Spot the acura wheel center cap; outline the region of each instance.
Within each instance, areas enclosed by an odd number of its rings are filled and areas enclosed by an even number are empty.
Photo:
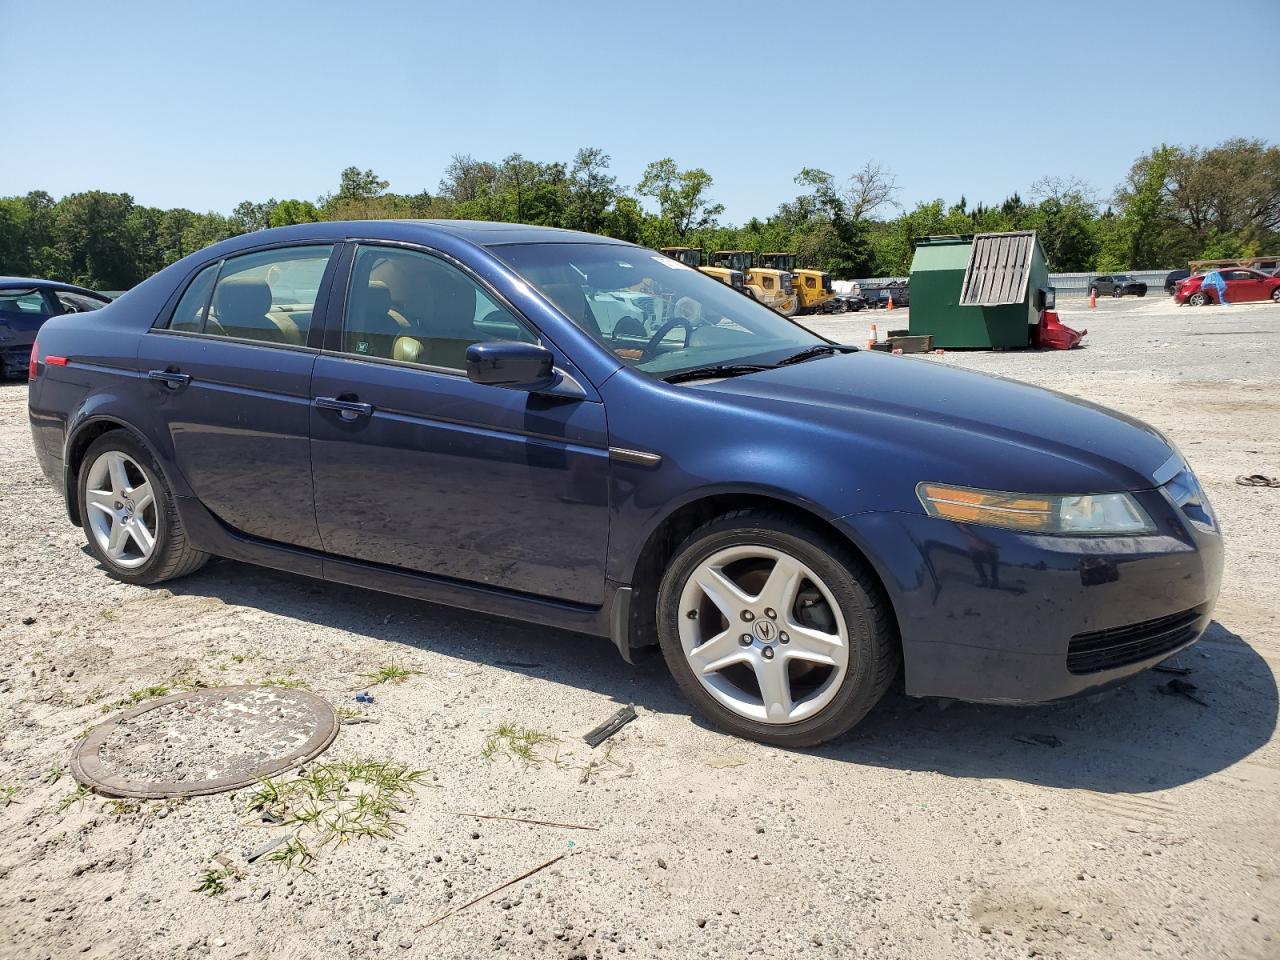
[[[752,629],[756,636],[761,642],[770,643],[776,639],[778,635],[778,627],[771,621],[763,619],[759,619],[754,622]]]

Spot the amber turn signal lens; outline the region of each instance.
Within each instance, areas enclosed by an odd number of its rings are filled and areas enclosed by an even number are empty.
[[[917,486],[918,498],[928,515],[958,522],[978,524],[1032,533],[1089,535],[1130,535],[1154,531],[1154,527],[1146,513],[1133,497],[1124,493],[1061,496],[1055,495],[1036,495],[989,491],[924,482]]]

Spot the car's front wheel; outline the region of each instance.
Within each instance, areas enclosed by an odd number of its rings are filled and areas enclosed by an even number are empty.
[[[1273,302],[1280,303],[1280,286],[1274,287],[1271,292],[1271,298]]]
[[[113,430],[93,441],[82,459],[78,480],[79,512],[90,550],[113,578],[133,584],[150,584],[186,575],[204,565],[209,555],[191,547],[175,505],[173,495],[152,455],[141,442],[124,430]]]
[[[780,746],[799,747],[815,745],[841,735],[859,722],[882,696],[899,669],[900,655],[888,602],[867,566],[832,536],[777,514],[747,509],[727,515],[697,528],[678,549],[661,583],[658,598],[659,637],[666,662],[685,696],[711,721],[728,732]]]

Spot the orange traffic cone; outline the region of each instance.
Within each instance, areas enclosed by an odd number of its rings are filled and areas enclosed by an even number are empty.
[[[1091,289],[1090,294],[1089,309],[1096,309],[1097,303],[1096,289]]]
[[[890,294],[886,305],[886,311],[892,311],[895,306],[892,294]]]
[[[878,342],[877,324],[873,323],[870,326],[870,334],[867,343],[867,349],[874,349],[875,344]]]

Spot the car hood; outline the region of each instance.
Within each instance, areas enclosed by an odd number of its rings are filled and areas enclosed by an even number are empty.
[[[835,433],[857,436],[855,447],[866,455],[894,456],[897,463],[914,460],[920,479],[1001,490],[1047,493],[1090,493],[1154,488],[1153,474],[1175,453],[1161,434],[1143,422],[1082,399],[998,377],[952,368],[933,361],[862,351],[810,361],[750,375],[705,383],[698,388],[732,399],[735,404],[788,416],[828,436]],[[866,462],[851,465],[851,469],[867,472]]]

